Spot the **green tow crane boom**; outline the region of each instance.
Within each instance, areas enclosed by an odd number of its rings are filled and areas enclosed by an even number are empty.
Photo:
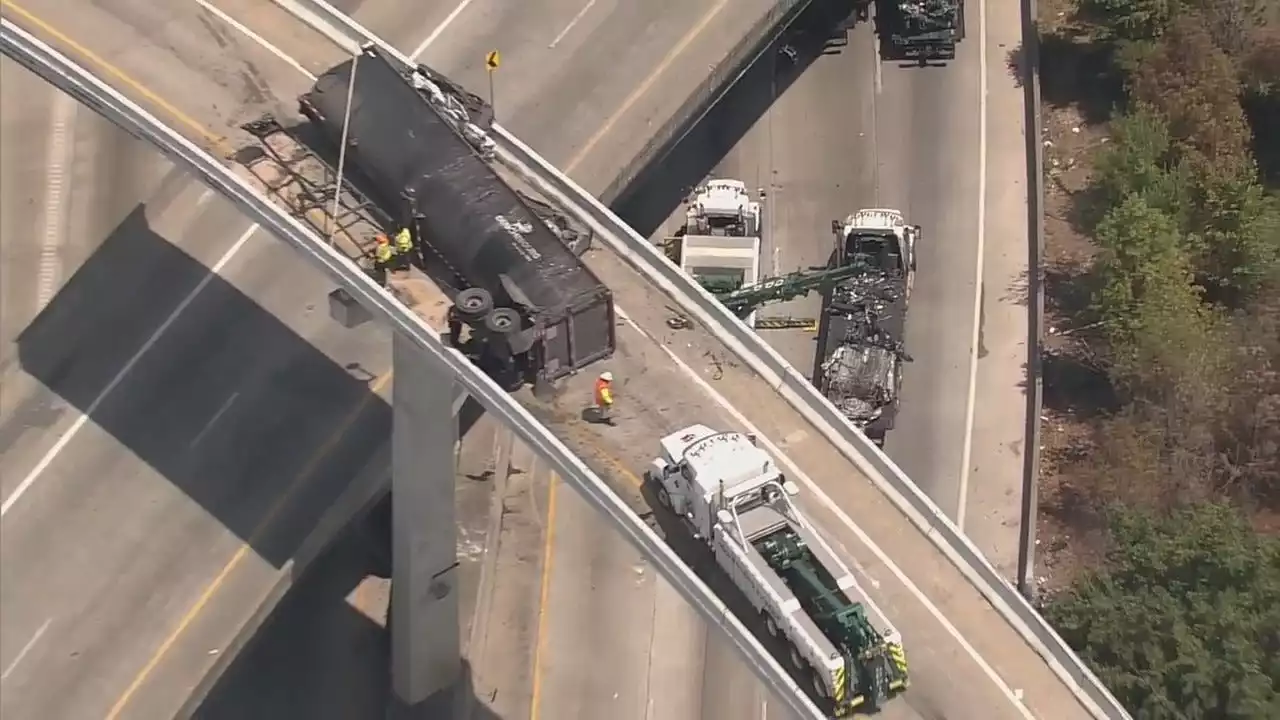
[[[727,291],[713,286],[707,288],[716,298],[730,310],[738,314],[745,314],[766,304],[785,301],[800,297],[816,290],[824,291],[843,280],[866,272],[868,267],[862,263],[837,267],[820,267],[802,270],[763,280],[759,283]]]
[[[815,291],[825,291],[843,280],[866,272],[869,266],[865,261],[836,267],[820,266],[766,279],[756,285],[740,286],[713,276],[705,279],[697,278],[700,284],[730,310],[742,318],[762,306],[770,303],[787,301]],[[773,318],[756,318],[756,329],[802,329],[817,331],[817,318],[787,317]],[[687,318],[680,316],[668,320],[668,325],[675,329],[685,328],[691,325]]]
[[[845,657],[846,665],[858,671],[848,679],[852,694],[860,695],[870,708],[880,708],[888,698],[890,693],[905,688],[907,681],[905,657],[890,648],[868,619],[863,605],[849,599],[835,584],[834,580],[816,560],[804,542],[793,533],[783,531],[762,540],[755,545],[771,568],[780,576],[795,595],[804,610]]]

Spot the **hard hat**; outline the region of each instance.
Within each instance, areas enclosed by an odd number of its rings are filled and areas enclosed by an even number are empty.
[[[600,374],[599,379],[605,382],[613,382],[613,377],[612,372],[606,371]]]
[[[388,244],[390,239],[384,234],[378,234],[375,239],[378,244]]]

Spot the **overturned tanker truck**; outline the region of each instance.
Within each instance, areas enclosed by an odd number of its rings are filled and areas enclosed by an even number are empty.
[[[401,71],[372,46],[364,48],[357,62],[347,61],[324,73],[300,100],[301,111],[336,149],[342,142],[349,86],[351,90],[345,173],[397,227],[409,227],[416,243],[444,268],[441,290],[451,296],[450,334],[456,340],[459,327],[467,327],[477,352],[472,359],[497,378],[514,380],[513,384],[551,382],[611,355],[615,348],[615,314],[611,291],[577,257],[537,210],[515,191],[413,82],[409,70]]]

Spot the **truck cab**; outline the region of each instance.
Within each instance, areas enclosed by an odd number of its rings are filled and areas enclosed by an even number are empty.
[[[905,279],[908,294],[913,283],[917,260],[917,242],[922,235],[921,226],[907,223],[902,212],[896,209],[874,208],[860,210],[841,220],[832,220],[832,229],[835,239],[833,261],[838,267],[860,262],[869,263],[886,273],[901,273]]]
[[[737,432],[720,432],[703,425],[693,425],[664,437],[660,442],[661,455],[652,461],[645,475],[655,488],[660,505],[688,521],[695,535],[704,538],[709,537],[720,512],[733,508],[744,511],[752,502],[768,500],[765,496],[774,488],[780,487],[789,495],[795,495],[799,489],[784,477],[769,454],[758,447],[754,436]]]
[[[686,207],[684,224],[673,237],[664,240],[663,245],[669,258],[688,275],[713,294],[733,291],[758,284],[761,279],[761,203],[753,199],[742,181],[730,179],[712,179],[695,189],[685,201]],[[755,325],[755,312],[740,316],[750,327]]]
[[[721,236],[758,237],[760,233],[761,205],[752,199],[744,182],[732,179],[712,179],[697,188],[686,202],[688,206],[683,234]]]

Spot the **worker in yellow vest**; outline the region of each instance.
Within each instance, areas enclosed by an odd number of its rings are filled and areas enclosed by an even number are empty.
[[[395,249],[397,256],[397,267],[404,268],[410,264],[412,259],[413,243],[412,237],[409,228],[403,228],[395,235]]]
[[[388,271],[393,268],[398,259],[398,254],[396,249],[390,242],[386,235],[380,233],[375,237],[374,260],[374,279],[385,286]]]

